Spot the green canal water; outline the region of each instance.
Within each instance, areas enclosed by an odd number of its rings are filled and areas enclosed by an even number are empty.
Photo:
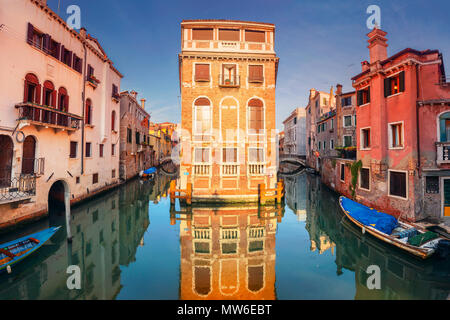
[[[170,178],[160,175],[153,181],[133,180],[115,190],[72,209],[71,229],[74,242],[67,244],[65,226],[44,247],[13,268],[12,274],[0,273],[0,299],[204,299],[215,298],[314,299],[450,299],[450,261],[433,258],[421,261],[386,245],[368,235],[364,235],[344,218],[338,207],[338,196],[321,184],[316,176],[304,175],[285,179],[287,192],[284,210],[272,211],[272,220],[266,223],[261,232],[246,231],[250,224],[251,214],[243,219],[238,218],[239,241],[258,239],[235,250],[231,241],[226,248],[222,242],[224,237],[188,235],[197,218],[184,214],[170,215],[170,202],[166,195]],[[64,216],[52,212],[49,218],[0,237],[0,243],[37,231],[52,225],[65,225]],[[69,265],[78,265],[81,272],[81,289],[68,290],[66,282],[69,275],[66,271]],[[376,264],[380,269],[381,288],[369,290],[367,286],[367,267]],[[214,221],[225,221],[216,217],[223,208],[214,208],[201,214],[214,226]],[[194,242],[196,237],[211,240],[204,242]],[[221,255],[217,248],[224,250]]]

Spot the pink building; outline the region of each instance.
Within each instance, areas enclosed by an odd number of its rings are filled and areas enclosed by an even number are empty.
[[[450,216],[450,160],[448,156],[450,136],[450,87],[446,81],[442,55],[438,50],[430,50],[420,51],[408,48],[388,57],[386,32],[375,28],[368,35],[370,62],[363,61],[361,73],[352,78],[354,87],[357,92],[357,158],[362,162],[357,191],[357,199],[367,205],[413,221],[428,217],[438,219]]]
[[[118,155],[119,127],[118,121],[119,107],[119,91],[122,75],[116,69],[97,40],[82,29],[79,33],[69,28],[67,24],[42,1],[32,0],[6,1],[0,12],[0,42],[2,46],[0,53],[0,87],[2,91],[0,99],[0,229],[28,220],[36,219],[47,214],[50,203],[65,202],[66,214],[70,213],[70,204],[79,201],[115,186],[118,182],[119,159]]]

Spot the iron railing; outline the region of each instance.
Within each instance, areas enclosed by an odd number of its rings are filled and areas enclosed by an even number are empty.
[[[76,130],[80,128],[80,123],[82,119],[80,116],[62,111],[54,108],[33,103],[29,102],[24,102],[15,106],[19,109],[19,120],[28,120],[46,126],[58,128],[64,128],[68,130]]]
[[[33,196],[36,194],[36,175],[18,175],[20,176],[10,178],[4,177],[0,177],[0,202],[10,202],[16,200],[21,200],[21,199]]]

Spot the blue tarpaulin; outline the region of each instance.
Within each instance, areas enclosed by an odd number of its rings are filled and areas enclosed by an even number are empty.
[[[144,170],[144,174],[148,174],[147,175],[155,173],[157,169],[155,167],[151,167],[151,168]]]
[[[396,228],[398,224],[398,222],[396,218],[390,215],[376,210],[368,207],[344,197],[340,197],[341,206],[350,216],[364,225],[373,227],[378,230],[389,235],[393,232],[391,231]]]

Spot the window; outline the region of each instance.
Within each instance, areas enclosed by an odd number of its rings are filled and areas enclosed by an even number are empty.
[[[92,154],[91,149],[91,144],[90,142],[86,142],[86,143],[85,147],[86,145],[85,156],[87,157],[91,157]]]
[[[33,74],[27,74],[25,78],[24,89],[24,102],[31,102],[35,103],[40,104],[40,90],[41,86],[40,85],[37,77]]]
[[[211,134],[211,110],[210,101],[206,98],[199,98],[194,102],[195,108],[195,116],[194,133],[200,135],[205,136]]]
[[[222,151],[222,161],[225,163],[236,163],[237,161],[237,148],[223,148]]]
[[[264,126],[264,113],[263,102],[259,99],[251,99],[248,103],[248,127],[249,133],[254,134],[263,134]]]
[[[323,149],[326,150],[326,141],[323,141]]]
[[[245,30],[245,41],[250,42],[265,42],[265,32],[263,31]]]
[[[439,192],[439,177],[437,176],[426,176],[426,193],[433,194],[438,194]]]
[[[115,178],[116,174],[116,170],[114,169],[113,168],[111,175],[112,178]]]
[[[344,107],[352,105],[352,98],[350,97],[345,97],[341,98],[341,103],[342,107]]]
[[[345,116],[344,117],[344,127],[351,127],[352,125],[352,117],[351,115],[347,115]]]
[[[195,40],[213,40],[213,29],[211,28],[195,28],[193,29],[192,30],[192,39]]]
[[[240,41],[240,30],[236,29],[219,29],[219,40],[226,41]]]
[[[88,63],[87,70],[87,78],[88,80],[92,78],[93,76],[94,78],[94,68],[89,64]]]
[[[93,177],[92,184],[94,184],[98,183],[98,173],[94,173],[96,174],[93,174]]]
[[[367,88],[357,91],[357,104],[358,106],[363,105],[370,102],[370,87],[367,87]]]
[[[69,97],[67,91],[64,87],[60,87],[58,90],[58,106],[59,110],[66,112],[70,111],[69,110]]]
[[[72,52],[64,47],[63,45],[62,48],[61,53],[62,51],[61,61],[65,64],[70,67],[72,67]]]
[[[132,143],[132,132],[131,128],[127,128],[127,141],[128,143]]]
[[[54,90],[54,86],[52,82],[47,80],[47,81],[44,82],[43,97],[42,105],[49,106],[56,107],[56,91]]]
[[[369,149],[370,147],[370,128],[363,128],[365,129],[361,129],[361,149]]]
[[[115,156],[115,150],[116,144],[111,144],[111,155],[114,156]]]
[[[405,88],[405,72],[403,71],[398,74],[394,76],[384,79],[384,96],[386,97],[402,92],[404,92]]]
[[[393,123],[389,124],[389,134],[390,148],[403,148],[403,123]]]
[[[248,82],[263,82],[264,80],[263,65],[249,65],[248,68],[249,75],[248,76]]]
[[[80,178],[78,175],[76,178],[76,184],[79,184],[80,182]]]
[[[360,188],[363,189],[369,190],[370,188],[370,172],[368,168],[361,168],[360,173]]]
[[[61,44],[56,41],[52,39],[50,39],[50,44],[49,51],[50,55],[59,60],[60,58],[60,52]]]
[[[334,119],[331,119],[330,124],[331,122],[330,129],[330,130],[334,129]]]
[[[140,144],[140,134],[137,130],[135,133],[135,135],[136,141],[135,139],[136,143],[136,144]]]
[[[249,148],[249,162],[257,163],[264,162],[264,149],[262,148]]]
[[[38,31],[34,28],[32,24],[28,23],[28,29],[27,38],[27,42],[31,45],[35,46],[35,47],[40,49],[43,50],[44,46],[44,34]]]
[[[195,81],[210,81],[210,65],[208,64],[195,64]]]
[[[105,144],[99,144],[99,156],[102,157],[103,157],[104,145]]]
[[[92,103],[90,99],[87,99],[85,105],[85,123],[91,125],[92,123]]]
[[[77,56],[74,53],[73,55],[73,69],[78,72],[81,73],[82,73],[82,59]]]
[[[318,141],[318,150],[321,150],[321,141]]]
[[[450,112],[447,112],[439,116],[439,136],[440,134],[439,141],[442,142],[449,142],[450,140]]]
[[[323,98],[323,105],[327,105],[328,101],[326,98]]]
[[[344,135],[344,147],[348,147],[352,146],[352,136],[348,135]]]
[[[330,149],[333,150],[334,148],[334,141],[332,138],[330,141]]]
[[[238,85],[237,71],[236,66],[235,64],[223,64],[222,67],[222,73],[220,79],[220,84],[223,85],[232,85],[230,86]]]
[[[118,99],[120,97],[118,91],[118,87],[114,84],[112,84],[112,97]]]
[[[393,171],[389,170],[389,195],[403,198],[407,199],[407,177],[406,172]]]
[[[297,117],[294,117],[293,121],[294,125],[297,124]]]
[[[340,180],[344,182],[345,182],[345,165],[346,164],[342,163],[340,165]]]
[[[72,158],[76,158],[77,156],[77,142],[73,141],[71,141],[70,144],[70,153],[69,157]]]
[[[113,110],[111,114],[111,130],[114,131],[116,130],[115,125],[116,116],[116,112]]]
[[[210,148],[195,148],[195,155],[194,161],[197,163],[209,163],[210,161]]]

